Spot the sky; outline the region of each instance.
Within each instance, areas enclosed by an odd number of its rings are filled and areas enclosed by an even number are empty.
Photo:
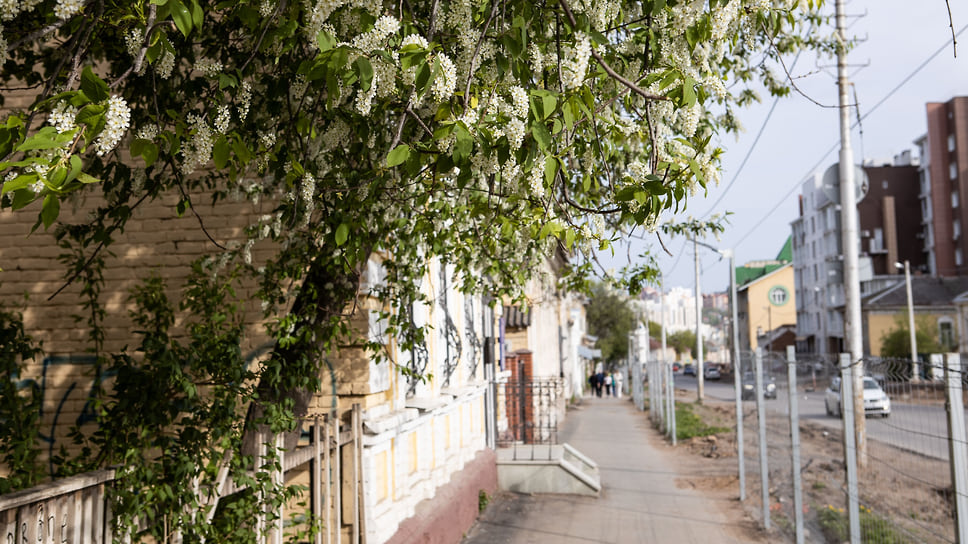
[[[714,213],[732,212],[725,233],[704,240],[708,245],[735,251],[737,267],[754,260],[774,259],[791,232],[790,224],[798,215],[798,196],[803,181],[814,172],[822,172],[838,161],[839,123],[836,59],[817,59],[813,53],[803,53],[792,71],[798,86],[809,99],[795,92],[774,104],[774,98],[764,93],[761,104],[742,111],[739,118],[745,130],[737,136],[726,134],[720,144],[725,151],[720,185],[690,199],[684,215],[704,218]],[[946,101],[955,96],[968,95],[968,1],[950,0],[951,20],[958,38],[955,58],[947,5],[944,0],[848,0],[846,6],[848,33],[862,40],[849,54],[849,78],[856,91],[863,122],[851,132],[851,143],[857,164],[863,159],[889,159],[908,149],[916,156],[915,140],[926,132],[925,103]],[[646,243],[652,246],[668,287],[695,288],[695,269],[692,245],[682,238],[662,239],[672,256],[668,256],[651,237],[648,242],[632,242],[633,259]],[[712,250],[700,248],[701,290],[705,293],[727,290],[729,286],[729,263]],[[611,262],[617,269],[628,262],[628,249],[620,249]],[[826,0],[826,9],[834,13],[834,0]]]

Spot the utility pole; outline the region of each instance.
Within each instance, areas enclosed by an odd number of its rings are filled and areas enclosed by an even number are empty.
[[[844,400],[853,402],[855,417],[855,433],[857,457],[860,466],[865,467],[867,463],[867,450],[863,398],[863,352],[859,277],[857,193],[855,189],[853,155],[851,148],[849,86],[847,67],[845,8],[843,0],[836,0],[836,20],[839,110],[841,146],[839,154],[839,179],[841,202],[841,236],[844,262],[843,267],[843,285],[846,303],[844,320],[848,351],[851,358],[853,385],[853,398]]]
[[[702,296],[700,286],[700,265],[697,236],[693,234],[694,250],[695,274],[695,288],[696,328],[697,376],[697,392],[698,402],[702,404],[704,397],[704,373],[702,335]]]

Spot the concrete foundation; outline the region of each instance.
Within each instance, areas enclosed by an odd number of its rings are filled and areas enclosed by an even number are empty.
[[[437,489],[434,497],[423,501],[417,505],[415,514],[400,524],[399,529],[387,542],[391,544],[458,544],[476,519],[479,512],[479,498],[481,490],[492,495],[497,489],[496,457],[493,450],[484,449],[446,484]]]
[[[498,484],[500,489],[520,493],[545,493],[568,494],[597,496],[601,489],[599,470],[596,463],[567,444],[553,446],[541,445],[520,445],[499,449],[497,465]]]

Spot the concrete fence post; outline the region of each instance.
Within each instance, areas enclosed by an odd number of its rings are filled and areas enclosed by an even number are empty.
[[[857,469],[857,452],[855,438],[853,380],[853,370],[851,364],[851,355],[843,352],[840,356],[841,388],[841,411],[843,418],[843,438],[846,474],[848,515],[849,527],[849,540],[851,544],[861,544],[861,538],[859,512],[858,478]],[[862,413],[859,417],[864,417]]]
[[[766,529],[771,529],[768,466],[766,432],[766,420],[764,394],[762,348],[757,347],[754,358],[755,370],[756,398],[758,425],[759,449],[763,522]]]
[[[968,483],[968,450],[966,450],[966,432],[962,393],[962,367],[959,353],[950,353],[945,356],[944,369],[944,375],[946,387],[946,408],[949,437],[948,441],[951,476],[953,484],[953,494],[955,510],[956,538],[957,543],[968,543]]]
[[[794,346],[787,346],[787,363],[789,407],[789,416],[791,440],[791,470],[793,481],[795,528],[796,544],[804,544],[804,532],[803,505],[801,483],[800,437],[799,432],[797,373],[795,350]]]

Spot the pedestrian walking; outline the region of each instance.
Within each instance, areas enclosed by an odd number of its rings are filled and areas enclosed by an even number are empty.
[[[622,392],[623,378],[621,373],[614,373],[613,380],[613,384],[614,396],[619,398],[622,396]]]
[[[612,388],[613,382],[611,373],[609,373],[604,376],[605,392],[606,396],[612,396]]]

